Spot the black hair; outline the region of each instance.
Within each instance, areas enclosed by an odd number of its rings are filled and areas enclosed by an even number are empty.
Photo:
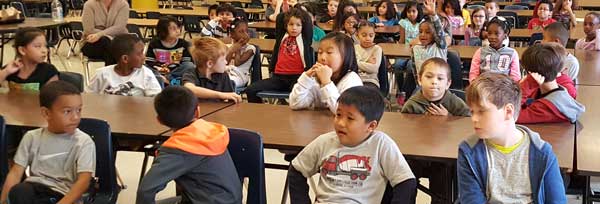
[[[566,25],[560,22],[556,22],[544,27],[544,31],[550,33],[551,37],[556,39],[557,37],[560,41],[560,45],[561,43],[565,48],[569,40],[570,34],[570,33]]]
[[[553,2],[552,2],[549,0],[540,0],[537,2],[541,5],[542,4],[548,4],[549,6],[549,11],[552,12],[553,10]],[[539,7],[538,5],[538,9],[539,11]],[[537,13],[537,10],[536,11]]]
[[[431,44],[438,42],[442,40],[446,40],[442,37],[441,39],[436,33],[433,21],[430,16],[425,16],[423,19],[423,20],[419,26],[419,30],[420,30],[420,26],[424,26],[423,25],[429,26],[430,30],[435,33],[433,33],[433,42],[432,40]],[[443,17],[439,16],[440,20],[444,19]]]
[[[413,0],[411,0],[407,2],[403,10],[400,15],[400,17],[401,19],[408,18],[407,16],[408,10],[412,7],[416,7],[418,13],[416,18],[415,21],[416,22],[418,23],[422,21],[424,16],[423,11],[422,5],[417,2]]]
[[[345,10],[345,8],[349,6],[354,7],[354,9],[358,12],[356,4],[351,0],[341,0],[338,6],[337,12],[334,18],[334,21],[333,30],[339,29],[339,28],[343,27],[344,22],[344,18],[343,18],[346,14],[344,10]]]
[[[541,44],[536,44],[528,48],[524,51],[522,55],[521,64],[522,68],[529,72],[537,73],[545,77],[545,81],[543,82],[547,82],[555,80],[558,74],[563,68],[563,62],[566,56],[566,51],[560,44],[554,43],[543,43]]]
[[[210,5],[208,9],[208,13],[209,15],[212,10],[218,11],[217,10],[219,6],[218,4],[212,4],[214,5]],[[218,15],[218,12],[217,13]]]
[[[330,40],[337,46],[343,59],[342,60],[342,65],[339,77],[335,79],[331,79],[336,85],[348,72],[357,72],[358,68],[358,65],[355,54],[354,43],[352,39],[344,33],[338,32],[329,32],[321,41],[321,43],[325,41]]]
[[[386,12],[385,19],[389,20],[394,18],[397,16],[395,8],[393,3],[389,0],[381,0],[376,6],[376,12],[378,16],[380,16],[379,9],[383,4],[384,3],[386,3]]]
[[[39,96],[39,100],[40,106],[50,109],[59,97],[65,95],[80,95],[80,90],[72,84],[68,82],[58,80],[60,81],[52,81],[45,85],[40,89]]]
[[[443,9],[445,12],[445,8],[449,5],[453,8],[454,12],[453,15],[457,16],[461,16],[462,18],[462,12],[459,1],[457,0],[444,0],[442,7],[442,11]]]
[[[285,12],[284,21],[284,29],[287,33],[287,26],[291,18],[293,17],[301,20],[302,26],[303,27],[309,24],[313,25],[312,24],[312,20],[307,12],[300,8],[294,8],[296,7],[292,8],[286,13]]]
[[[219,13],[226,12],[231,12],[231,13],[233,16],[236,12],[235,7],[230,4],[222,4],[217,7],[217,16]]]
[[[15,40],[13,46],[15,50],[17,57],[20,57],[21,55],[18,50],[19,47],[24,47],[31,43],[33,40],[39,36],[45,36],[45,32],[38,28],[32,27],[22,27],[17,30],[15,34]]]
[[[116,36],[115,37],[111,43],[110,50],[114,59],[118,62],[119,62],[121,57],[124,55],[128,55],[132,54],[135,50],[135,46],[138,42],[139,43],[143,41],[136,35],[128,34],[120,34]]]
[[[169,15],[167,16],[162,16],[158,21],[156,28],[157,35],[160,40],[163,40],[167,38],[169,34],[169,27],[171,23],[175,23],[179,28],[181,26],[180,22],[174,17]]]
[[[335,27],[334,30],[335,31],[345,31],[344,28],[345,21],[351,17],[354,17],[357,22],[357,24],[353,27],[358,29],[358,23],[362,20],[358,14],[352,14],[348,13],[342,17],[342,22],[341,26],[336,29]]]
[[[357,28],[358,29],[362,28],[363,27],[370,27],[374,29],[376,28],[376,25],[374,23],[364,20],[360,20],[362,21],[359,21]]]
[[[248,21],[246,19],[242,18],[235,18],[230,27],[229,30],[230,34],[235,28],[237,28],[239,25],[244,24],[248,25]]]
[[[493,17],[486,25],[485,23],[485,28],[486,32],[487,30],[492,24],[496,24],[505,32],[507,36],[510,34],[512,25],[503,17],[499,16],[495,16],[497,17]]]
[[[588,13],[583,17],[591,16],[593,17],[600,22],[600,13],[593,11],[592,11]]]
[[[194,121],[196,112],[197,111],[198,101],[197,97],[188,89],[180,86],[168,86],[154,98],[154,107],[159,121],[163,124],[173,129],[179,129],[188,125]]]
[[[484,24],[482,25],[482,29],[483,29],[487,21],[488,17],[487,13],[484,7],[477,7],[472,11],[470,16],[472,20],[470,25],[467,25],[473,29],[475,29],[475,25],[474,18],[475,13],[482,11],[484,12]]]
[[[338,99],[338,104],[348,105],[356,108],[364,117],[366,122],[377,121],[378,123],[383,115],[385,104],[384,99],[379,90],[371,87],[363,86],[357,86],[348,89],[341,93],[340,97]]]

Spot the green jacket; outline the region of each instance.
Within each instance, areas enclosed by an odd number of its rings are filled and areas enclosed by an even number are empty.
[[[440,104],[444,106],[448,111],[450,115],[459,116],[471,116],[470,110],[464,101],[452,93],[447,90],[446,91],[442,99],[435,104]],[[423,114],[427,112],[427,108],[431,102],[426,99],[420,90],[416,94],[409,98],[407,102],[404,105],[401,111],[402,113]]]

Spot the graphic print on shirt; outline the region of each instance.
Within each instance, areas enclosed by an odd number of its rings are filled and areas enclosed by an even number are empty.
[[[505,73],[510,70],[510,66],[512,61],[510,55],[500,55],[498,58],[496,66],[496,70],[494,70],[492,64],[493,66],[494,61],[492,59],[492,55],[486,55],[485,58],[484,65],[481,70],[496,72],[498,72],[506,74],[511,74],[509,73]]]
[[[284,53],[291,56],[297,54],[298,47],[295,38],[293,40],[291,37],[287,37],[285,41],[285,46]]]
[[[183,57],[183,55],[184,47],[172,50],[158,49],[154,49],[153,51],[156,57],[156,61],[166,65],[173,64],[180,64],[181,61]]]
[[[117,95],[128,96],[144,96],[144,90],[140,88],[135,86],[132,82],[129,81],[127,82],[119,85],[115,87],[109,86],[106,87],[103,92],[107,94]]]
[[[327,159],[322,162],[320,170],[321,177],[325,180],[331,184],[336,186],[349,188],[362,187],[365,180],[370,176],[371,170],[370,161],[370,157],[366,156],[361,156],[349,154],[345,155],[340,155],[340,151],[336,155],[330,155]]]
[[[40,87],[40,83],[17,83],[10,81],[8,82],[9,88],[9,89],[16,90],[22,90],[35,91],[39,91]]]

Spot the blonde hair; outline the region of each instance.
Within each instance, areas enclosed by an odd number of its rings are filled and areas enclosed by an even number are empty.
[[[471,106],[476,105],[482,106],[486,102],[493,104],[498,108],[501,108],[510,103],[513,104],[515,113],[513,117],[517,119],[520,110],[521,92],[519,85],[516,82],[506,75],[498,73],[486,72],[488,73],[481,74],[479,77],[472,81],[465,91],[467,105]]]
[[[192,45],[190,49],[190,53],[192,57],[197,68],[206,68],[206,62],[210,61],[210,60],[214,61],[227,53],[227,48],[225,44],[221,41],[215,38],[211,37],[201,37],[193,40]]]

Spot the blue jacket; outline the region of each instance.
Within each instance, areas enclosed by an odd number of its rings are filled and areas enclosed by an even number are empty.
[[[531,131],[528,127],[517,125],[517,127],[527,133],[530,137],[529,162],[529,174],[534,203],[540,204],[557,203],[567,203],[564,186],[557,160],[552,150],[551,145],[541,139],[538,133]],[[459,197],[461,204],[482,204],[488,201],[487,189],[488,173],[488,166],[485,142],[477,136],[473,135],[460,144],[457,162],[457,166]]]

